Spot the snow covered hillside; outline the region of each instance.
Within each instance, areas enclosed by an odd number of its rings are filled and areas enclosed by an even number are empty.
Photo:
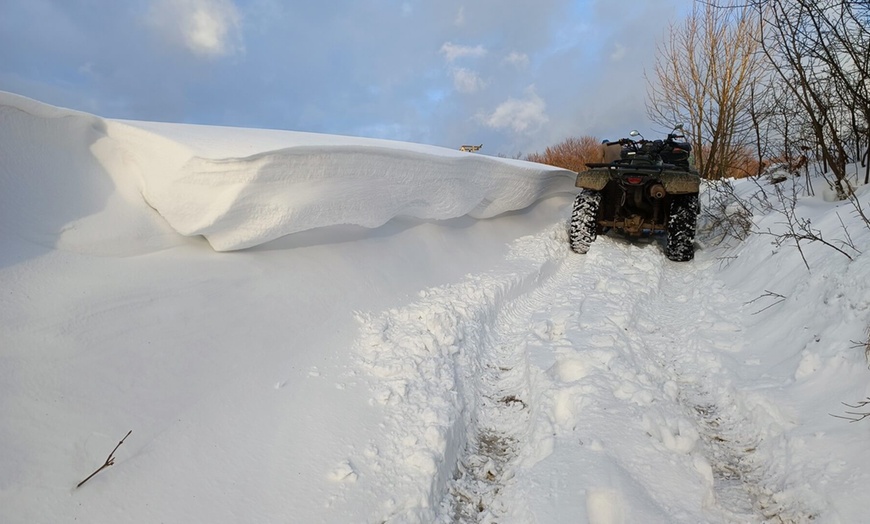
[[[870,324],[870,260],[861,250],[870,244],[870,231],[849,204],[802,197],[796,209],[832,242],[849,239],[848,257],[819,242],[801,244],[802,252],[762,234],[730,247],[705,240],[692,263],[669,262],[656,239],[634,242],[610,235],[598,239],[586,257],[569,252],[564,224],[575,192],[572,172],[416,144],[291,132],[108,120],[0,92],[0,522],[443,522],[555,523],[712,522],[859,522],[867,520],[861,494],[870,479],[869,423],[835,419],[870,394],[864,349]],[[757,230],[779,232],[783,215],[769,208],[752,219]],[[110,466],[76,489],[131,429]],[[866,210],[870,205],[867,187],[857,193]]]

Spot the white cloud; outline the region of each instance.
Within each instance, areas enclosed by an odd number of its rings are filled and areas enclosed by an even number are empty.
[[[501,104],[490,114],[479,117],[483,124],[493,129],[511,129],[517,133],[536,130],[549,121],[546,112],[546,102],[535,93],[534,86],[530,86],[526,90],[524,99],[510,98]]]
[[[241,18],[237,9],[231,0],[153,0],[148,19],[152,27],[162,36],[171,42],[183,46],[196,55],[208,57],[216,57],[242,52],[241,32],[240,28]]]
[[[522,69],[529,65],[529,58],[527,54],[514,51],[505,56],[504,63],[516,66],[517,68]]]
[[[454,24],[457,26],[461,26],[465,24],[465,7],[462,5],[459,9],[457,14],[454,20]]]
[[[615,62],[621,60],[627,53],[627,49],[622,43],[616,42],[614,46],[613,50],[610,55],[610,59]]]
[[[477,72],[464,68],[455,68],[452,72],[454,82],[454,86],[457,91],[464,93],[474,93],[479,91],[486,87],[486,82],[481,78]]]
[[[478,58],[487,55],[487,51],[481,44],[474,47],[454,44],[451,42],[447,42],[442,45],[440,52],[444,55],[447,62],[452,64],[456,59],[465,57]]]

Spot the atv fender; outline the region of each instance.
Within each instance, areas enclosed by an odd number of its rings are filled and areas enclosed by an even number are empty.
[[[666,193],[675,195],[682,194],[695,194],[699,193],[700,187],[700,177],[695,173],[680,171],[663,171],[657,176],[664,187]],[[611,179],[611,171],[606,169],[592,169],[578,173],[575,184],[576,187],[596,191],[601,191]]]
[[[599,191],[602,190],[610,179],[610,173],[606,170],[589,170],[578,173],[575,185],[578,187],[595,191]]]
[[[668,175],[660,177],[665,190],[669,194],[697,194],[700,190],[700,178],[697,174],[682,172],[666,172]]]

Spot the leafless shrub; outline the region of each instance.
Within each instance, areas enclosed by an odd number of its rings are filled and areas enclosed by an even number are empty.
[[[600,162],[602,158],[601,141],[591,136],[584,136],[579,138],[571,137],[554,146],[547,147],[543,153],[532,153],[527,156],[528,161],[546,164],[578,172],[586,170],[586,163],[593,162]]]
[[[707,182],[705,186],[705,200],[700,217],[701,229],[709,239],[716,243],[720,243],[729,238],[744,240],[753,231],[753,214],[768,212],[772,206],[768,200],[766,191],[759,185],[758,190],[744,197],[736,194],[734,183],[728,179]]]
[[[838,240],[830,241],[825,239],[821,230],[813,227],[810,219],[798,216],[796,212],[796,204],[798,197],[796,184],[790,184],[791,192],[785,192],[780,184],[773,186],[780,205],[774,207],[774,211],[784,217],[785,232],[774,232],[769,229],[760,233],[772,236],[776,245],[780,246],[788,242],[793,242],[799,253],[808,271],[811,269],[803,250],[802,242],[818,242],[840,253],[852,261],[853,257],[847,251],[857,254],[861,253],[852,241],[847,228],[844,223],[840,220],[844,232],[845,240]]]
[[[791,175],[781,180],[769,177],[750,177],[757,189],[753,192],[742,191],[742,196],[736,192],[733,182],[727,179],[706,182],[705,199],[701,214],[700,229],[708,240],[718,244],[730,238],[742,241],[754,232],[773,237],[776,246],[794,243],[808,271],[810,267],[803,249],[806,243],[818,242],[836,251],[851,260],[861,252],[854,242],[847,226],[839,214],[841,232],[840,238],[832,239],[826,238],[822,231],[813,225],[811,219],[799,216],[796,207],[800,185]],[[779,223],[785,226],[784,231],[758,230],[754,228],[753,216],[772,212],[780,215],[783,220]],[[853,206],[869,228],[870,222],[857,198],[852,198]]]
[[[744,202],[734,196],[733,186],[726,180],[719,183],[709,185],[707,195],[708,199],[702,207],[701,219],[703,230],[718,243],[730,237],[739,240],[745,239],[750,233],[752,226],[752,213]]]

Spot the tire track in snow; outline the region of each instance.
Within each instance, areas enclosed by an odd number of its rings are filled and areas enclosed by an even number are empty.
[[[565,258],[572,256],[567,250],[567,238],[560,227],[552,232],[560,244],[555,252],[561,259],[549,278],[541,281],[538,287],[504,304],[495,317],[481,350],[481,357],[484,367],[483,372],[468,378],[474,382],[477,393],[475,417],[464,452],[459,458],[455,477],[448,487],[448,493],[441,505],[440,522],[497,522],[512,512],[511,503],[502,497],[503,488],[512,481],[517,462],[524,450],[530,446],[532,415],[534,408],[534,378],[527,358],[530,335],[529,327],[535,315],[548,308],[554,297],[560,295],[573,278],[573,269],[565,264]]]
[[[422,291],[413,304],[377,314],[359,313],[362,326],[357,351],[361,365],[372,380],[373,403],[384,407],[383,439],[370,445],[365,457],[366,469],[389,480],[393,496],[382,503],[383,522],[433,522],[447,514],[448,522],[453,516],[443,505],[449,484],[462,464],[473,464],[473,459],[459,459],[469,443],[486,443],[493,455],[506,444],[507,440],[480,438],[478,418],[487,402],[493,402],[492,393],[483,386],[485,376],[492,373],[499,358],[491,355],[493,327],[501,316],[514,314],[506,305],[537,289],[554,274],[567,256],[564,227],[555,226],[541,234],[520,239],[514,244],[503,266],[487,273],[469,276],[464,282]],[[506,396],[494,400],[516,409],[523,401]]]
[[[786,465],[779,450],[787,445],[783,436],[787,417],[761,396],[736,389],[723,364],[723,359],[741,349],[741,306],[745,301],[729,295],[723,284],[708,277],[703,269],[684,273],[672,265],[665,269],[665,278],[670,284],[661,289],[657,300],[645,306],[644,316],[650,324],[672,327],[644,337],[643,343],[662,365],[665,372],[677,386],[676,401],[697,426],[704,457],[710,465],[716,502],[726,522],[809,522],[816,519],[823,504],[813,493],[785,485]],[[665,349],[670,344],[681,347],[682,351],[670,352]]]
[[[586,449],[562,452],[563,458],[597,465],[610,462],[624,479],[616,484],[636,486],[614,491],[611,480],[593,476],[585,479],[586,509],[590,522],[653,521],[657,508],[663,522],[809,522],[815,517],[813,493],[799,493],[783,484],[785,467],[776,451],[784,417],[761,397],[734,390],[722,360],[740,349],[741,311],[744,300],[729,293],[702,262],[676,264],[666,260],[657,245],[633,244],[605,237],[583,261],[570,257],[564,267],[577,275],[554,300],[549,319],[542,315],[548,337],[531,351],[530,360],[540,362],[549,382],[543,381],[537,406],[544,415],[531,424],[538,432],[529,442],[545,442],[550,431],[554,448],[581,447]],[[635,515],[613,515],[614,508],[646,497],[647,502],[635,505]],[[512,492],[511,500],[521,499],[522,488]]]
[[[707,274],[701,262],[678,264],[665,260],[657,245],[632,244],[604,236],[584,258],[569,254],[563,229],[557,225],[547,232],[518,241],[504,267],[451,286],[425,290],[414,304],[375,315],[359,315],[364,327],[360,343],[361,362],[371,376],[375,402],[385,408],[384,440],[367,449],[368,471],[392,479],[395,496],[383,503],[383,522],[524,522],[537,518],[536,508],[550,507],[556,516],[585,510],[589,521],[598,524],[644,520],[648,522],[803,522],[813,519],[806,494],[783,493],[781,465],[757,450],[778,435],[775,409],[734,390],[723,368],[721,354],[739,350],[740,301]],[[572,507],[560,509],[559,491],[528,488],[557,473],[559,463],[589,466],[566,476]]]

